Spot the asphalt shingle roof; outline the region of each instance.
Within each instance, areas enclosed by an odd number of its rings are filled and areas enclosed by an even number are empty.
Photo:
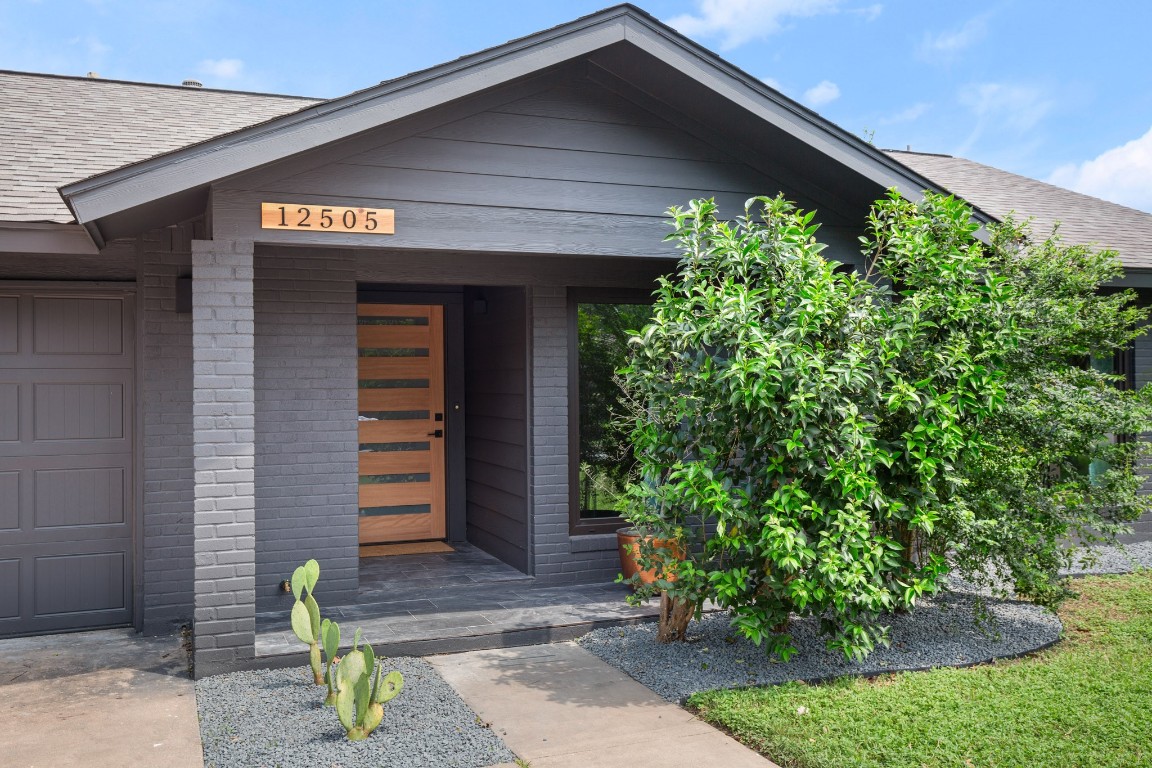
[[[57,187],[313,105],[316,99],[213,90],[207,89],[0,71],[0,221],[69,223],[74,220],[57,191]]]
[[[69,223],[74,220],[56,189],[61,186],[318,104],[317,99],[14,72],[0,70],[0,221]],[[1013,211],[1021,218],[1032,216],[1034,233],[1044,235],[1059,220],[1062,235],[1069,242],[1117,249],[1126,267],[1152,268],[1152,215],[957,157],[888,150],[889,156],[999,219]]]
[[[1018,220],[1032,218],[1032,234],[1038,238],[1046,237],[1058,221],[1060,237],[1068,244],[1093,245],[1118,251],[1123,265],[1133,268],[1152,268],[1152,214],[1096,198],[968,160],[950,156],[890,150],[886,154],[1000,220],[1012,212]]]

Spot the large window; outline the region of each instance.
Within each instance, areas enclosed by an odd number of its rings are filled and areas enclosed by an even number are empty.
[[[626,406],[616,371],[627,364],[629,331],[637,331],[647,324],[652,310],[649,298],[643,293],[614,293],[571,291],[569,299],[570,325],[570,415],[570,445],[571,527],[573,533],[609,532],[621,527],[625,501],[624,491],[634,472],[635,466],[626,419]]]

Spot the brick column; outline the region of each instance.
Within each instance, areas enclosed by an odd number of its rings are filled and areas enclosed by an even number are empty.
[[[197,678],[225,670],[254,657],[255,623],[254,382],[253,241],[193,241],[193,428],[195,481],[194,532],[194,664]]]
[[[553,583],[565,580],[561,568],[569,560],[568,433],[568,343],[567,292],[563,286],[534,286],[530,293],[531,329],[531,366],[530,441],[531,491],[530,528],[533,572],[542,582]]]

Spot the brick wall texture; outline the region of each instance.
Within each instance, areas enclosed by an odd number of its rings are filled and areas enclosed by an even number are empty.
[[[193,360],[194,546],[194,662],[198,676],[254,656],[255,620],[255,525],[254,446],[255,424],[253,394],[254,374],[253,245],[251,241],[192,241],[193,290],[192,333]]]
[[[322,605],[353,598],[358,585],[358,478],[356,304],[355,262],[352,252],[315,253],[303,250],[284,249],[257,253],[255,265],[256,563],[257,604],[261,610],[279,607],[290,609],[291,597],[278,590],[279,581],[290,577],[294,568],[312,557],[321,564],[321,577],[315,594]]]

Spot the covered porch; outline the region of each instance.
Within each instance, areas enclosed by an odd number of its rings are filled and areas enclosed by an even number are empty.
[[[359,588],[354,599],[328,605],[319,589],[317,595],[323,615],[339,623],[348,639],[358,626],[377,652],[387,655],[418,655],[517,646],[575,638],[596,627],[654,619],[658,612],[657,601],[635,609],[624,602],[629,589],[611,582],[559,586],[542,583],[468,543],[451,545],[452,551],[361,558],[359,570]],[[298,660],[307,649],[293,634],[287,621],[293,598],[285,594],[281,606],[256,613],[256,658],[264,663],[281,656],[285,662]]]

